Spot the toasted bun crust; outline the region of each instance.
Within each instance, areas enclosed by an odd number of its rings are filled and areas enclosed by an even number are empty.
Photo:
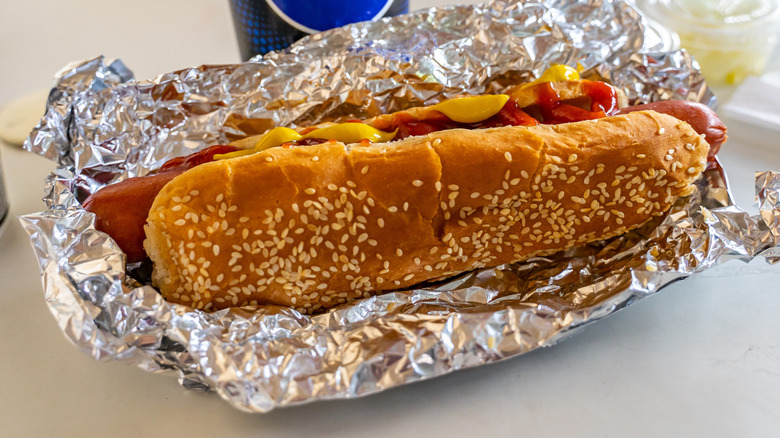
[[[391,143],[366,146],[332,143],[287,149],[274,148],[249,156],[206,164],[185,172],[166,185],[154,202],[147,221],[145,249],[154,263],[153,281],[167,300],[201,309],[213,310],[240,305],[277,304],[312,312],[351,300],[478,268],[517,261],[621,234],[668,210],[676,198],[691,193],[691,184],[705,168],[708,146],[684,121],[650,111],[570,124],[476,130],[448,130]]]

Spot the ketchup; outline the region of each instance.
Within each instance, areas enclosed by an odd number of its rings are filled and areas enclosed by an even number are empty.
[[[583,86],[586,96],[590,97],[590,109],[585,109],[570,103],[562,102],[560,96],[553,88],[550,83],[543,83],[535,86],[538,100],[538,106],[543,124],[559,124],[601,118],[616,113],[618,109],[617,96],[614,90],[602,82],[582,81]]]
[[[617,96],[617,94],[614,89],[605,83],[593,81],[581,81],[586,95],[591,98],[591,111],[595,112],[600,111],[610,116],[616,114],[619,110]]]
[[[476,124],[475,123],[472,129],[479,128],[486,128],[508,126],[534,126],[540,124],[537,120],[521,109],[515,100],[510,98],[499,113],[484,121]]]
[[[415,120],[408,114],[403,113],[394,115],[393,120],[393,125],[389,130],[399,129],[394,140],[400,140],[408,137],[424,135],[442,130],[458,128],[461,124],[453,121],[439,112],[431,112],[429,117],[425,120]]]
[[[236,151],[239,149],[230,145],[215,145],[198,152],[191,154],[187,156],[174,158],[164,163],[157,172],[158,173],[174,170],[187,170],[204,163],[214,161],[214,155],[221,154],[225,154]]]

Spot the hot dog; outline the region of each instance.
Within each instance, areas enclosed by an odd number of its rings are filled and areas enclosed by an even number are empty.
[[[592,93],[606,88],[583,81],[555,81],[511,89],[499,112],[479,120],[454,120],[438,109],[420,108],[372,119],[363,123],[397,138],[388,143],[342,142],[316,137],[318,131],[335,126],[330,124],[296,130],[277,147],[264,148],[250,155],[209,162],[174,175],[158,194],[147,190],[145,197],[154,196],[145,231],[145,250],[154,262],[154,283],[168,300],[207,310],[254,304],[280,304],[311,312],[374,293],[402,288],[484,266],[512,262],[621,234],[666,211],[676,198],[690,193],[692,183],[706,166],[708,145],[685,121],[649,110],[609,118],[619,110],[620,93]],[[103,202],[98,191],[86,204],[94,212]]]
[[[578,81],[576,71],[564,66],[554,66],[546,71],[535,83],[519,85],[506,91],[510,98],[496,114],[472,123],[464,122],[474,110],[466,105],[457,121],[430,107],[419,107],[366,120],[363,124],[387,132],[397,130],[394,140],[455,128],[473,129],[504,126],[530,126],[542,123],[550,124],[591,119],[615,114],[621,106],[625,106],[625,98],[619,91],[608,85],[600,82]],[[96,214],[96,228],[112,236],[126,256],[128,262],[133,263],[147,259],[142,243],[145,238],[144,227],[149,208],[156,195],[164,185],[180,172],[213,160],[214,155],[226,154],[238,148],[243,150],[255,148],[262,135],[236,141],[230,145],[215,146],[182,158],[175,158],[162,166],[153,177],[132,178],[101,190],[88,198],[84,204],[85,209]],[[303,145],[329,140],[321,138],[311,138],[290,142]],[[297,130],[308,134],[316,129],[332,126],[328,123]]]

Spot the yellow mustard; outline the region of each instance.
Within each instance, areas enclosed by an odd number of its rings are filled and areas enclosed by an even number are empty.
[[[509,99],[508,95],[501,94],[499,95],[491,95],[464,97],[448,100],[431,106],[430,109],[438,111],[442,113],[455,122],[464,123],[477,123],[492,117],[500,111]]]
[[[217,159],[229,159],[252,154],[273,147],[279,146],[286,143],[308,138],[319,138],[332,139],[345,143],[357,143],[364,139],[374,142],[387,142],[393,139],[397,131],[385,132],[372,127],[363,123],[352,122],[332,125],[327,127],[316,129],[303,135],[290,128],[280,127],[273,128],[262,136],[260,138],[253,149],[242,150],[224,154],[218,154],[213,157]]]
[[[566,65],[554,64],[546,70],[543,73],[540,77],[533,81],[522,86],[521,89],[547,82],[554,82],[570,80],[576,80],[580,79],[580,76],[576,69]]]
[[[333,139],[345,143],[357,143],[364,139],[367,139],[372,142],[386,142],[390,141],[394,138],[397,131],[389,132],[385,132],[372,127],[363,123],[352,122],[332,125],[327,127],[314,130],[303,136],[303,138],[318,138]]]
[[[241,150],[224,154],[215,154],[214,157],[215,160],[229,159],[253,154],[269,148],[278,146],[288,142],[299,140],[303,138],[303,136],[294,130],[286,127],[276,127],[262,135],[256,144],[254,148],[250,149]]]
[[[258,152],[269,148],[278,146],[285,143],[302,139],[304,137],[294,130],[289,128],[281,127],[276,127],[264,134],[255,145],[254,150]]]

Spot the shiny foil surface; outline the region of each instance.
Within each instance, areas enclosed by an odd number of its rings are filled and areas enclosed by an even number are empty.
[[[431,287],[390,293],[348,304],[312,317],[278,307],[240,308],[208,313],[165,302],[156,290],[127,276],[123,254],[108,236],[94,229],[94,219],[79,203],[103,185],[149,172],[170,158],[272,128],[348,118],[365,118],[466,93],[500,92],[516,82],[532,79],[552,63],[581,64],[586,78],[604,78],[625,90],[631,103],[675,98],[716,104],[693,60],[685,53],[658,44],[658,38],[645,38],[644,21],[636,11],[620,1],[532,0],[437,8],[374,23],[363,23],[314,35],[281,53],[272,53],[246,64],[191,68],[162,75],[150,81],[135,81],[122,62],[101,57],[64,67],[50,96],[45,116],[26,142],[26,149],[58,161],[60,167],[46,180],[46,210],[22,218],[43,272],[46,301],[64,333],[79,348],[96,359],[128,361],[150,371],[175,370],[185,387],[214,391],[236,408],[255,413],[316,400],[354,397],[514,356],[554,343],[583,326],[607,316],[675,281],[727,260],[764,257],[771,262],[780,261],[780,175],[767,171],[756,176],[761,214],[753,217],[732,204],[722,169],[714,164],[698,182],[698,192],[678,201],[666,217],[620,237],[521,263],[468,272]]]

